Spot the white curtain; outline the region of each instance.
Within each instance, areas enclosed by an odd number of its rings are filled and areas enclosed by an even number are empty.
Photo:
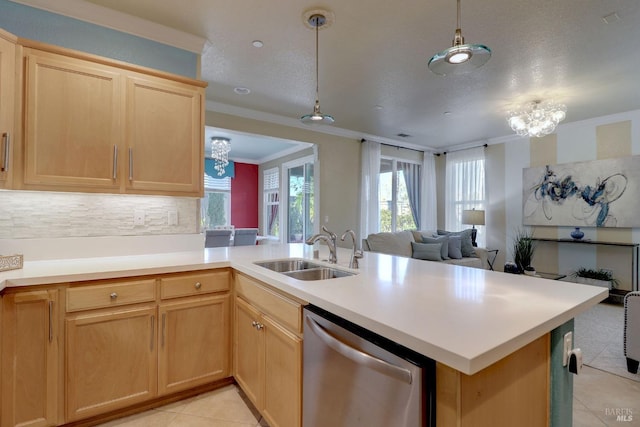
[[[369,141],[362,142],[361,161],[361,168],[362,174],[361,178],[360,217],[360,238],[363,239],[372,233],[377,233],[379,230],[379,213],[378,186],[380,170],[381,144],[377,142]]]
[[[484,147],[479,147],[446,154],[445,213],[445,225],[447,230],[455,231],[468,227],[461,222],[462,210],[473,209],[485,210],[485,166]],[[477,238],[478,246],[484,246],[485,242],[484,226],[479,228]]]
[[[420,212],[421,219],[420,222],[420,230],[436,230],[437,226],[437,202],[436,183],[435,156],[431,153],[424,152],[422,168],[422,194]]]

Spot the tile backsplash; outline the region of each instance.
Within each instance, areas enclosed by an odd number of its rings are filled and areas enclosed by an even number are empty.
[[[196,234],[200,232],[199,215],[199,199],[161,196],[118,195],[79,193],[39,192],[34,191],[0,191],[0,239],[22,239],[115,236],[144,236],[178,234]],[[141,213],[145,216],[143,225],[134,225],[134,216]],[[177,212],[177,225],[169,225],[169,216],[175,217]]]

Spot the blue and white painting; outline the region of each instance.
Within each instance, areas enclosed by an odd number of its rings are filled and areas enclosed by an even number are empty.
[[[524,225],[615,227],[623,228],[640,227],[640,155],[622,158],[552,165],[542,167],[528,168],[523,169],[523,221]]]

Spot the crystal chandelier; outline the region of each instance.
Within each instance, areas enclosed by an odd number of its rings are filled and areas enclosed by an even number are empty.
[[[555,103],[551,101],[546,101],[542,102],[537,100],[528,103],[514,111],[510,112],[507,120],[510,126],[518,135],[522,136],[541,137],[549,134],[553,132],[560,121],[564,120],[566,116],[566,105]]]
[[[230,139],[225,137],[219,137],[215,136],[211,138],[211,158],[215,161],[214,167],[217,172],[218,176],[224,175],[226,166],[229,164],[228,155],[230,148]]]

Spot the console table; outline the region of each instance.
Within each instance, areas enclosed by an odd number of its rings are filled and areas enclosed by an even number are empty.
[[[620,247],[628,247],[632,252],[632,264],[631,268],[632,288],[633,292],[638,290],[638,282],[639,248],[640,244],[636,243],[609,242],[607,241],[598,241],[586,239],[562,239],[540,238],[532,238],[533,241],[554,242],[565,244],[601,245],[615,246]]]

